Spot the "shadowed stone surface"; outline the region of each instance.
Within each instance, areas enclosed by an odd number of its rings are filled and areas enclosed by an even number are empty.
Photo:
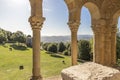
[[[89,63],[85,63],[80,65],[70,67],[63,70],[62,71],[61,75],[63,80],[120,80],[120,71],[116,69],[104,66],[101,65],[96,63],[91,62],[87,62]]]

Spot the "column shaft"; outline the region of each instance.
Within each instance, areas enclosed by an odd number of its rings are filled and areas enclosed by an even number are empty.
[[[111,52],[112,54],[111,53],[112,58],[111,61],[112,63],[110,64],[115,65],[116,63],[116,33],[115,32],[111,34],[111,46],[112,44],[111,48]]]
[[[100,64],[104,64],[104,34],[102,33],[98,33],[100,32],[94,34],[94,50],[93,57],[93,61]]]
[[[112,25],[111,30],[111,46],[112,44],[111,49],[111,55],[112,59],[111,60],[111,64],[112,66],[116,65],[116,61],[117,63],[116,59],[117,61],[117,56],[116,52],[117,54],[116,49],[117,45],[116,47],[117,42],[117,38],[116,40],[117,34],[117,28],[116,24],[114,25]]]
[[[34,78],[38,78],[38,80],[41,76],[40,75],[40,30],[38,29],[33,29],[33,76],[33,80],[37,80],[35,79]]]
[[[100,25],[94,25],[92,26],[94,33],[94,48],[93,57],[93,61],[100,64],[104,64],[104,27],[103,29],[104,25],[102,25],[98,24]]]
[[[77,32],[71,32],[71,49],[72,61],[72,65],[76,65],[77,64],[77,60],[78,50],[77,37]]]
[[[109,30],[108,32],[110,33],[105,33],[105,61],[104,61],[106,66],[110,66],[111,64],[111,58],[112,60],[111,55],[112,57],[111,52],[111,34]]]
[[[102,61],[99,63],[104,65],[105,53],[105,47],[104,49],[105,45],[105,43],[104,39],[105,41],[104,32],[101,32],[100,37],[100,49],[99,49],[101,57],[100,61]]]
[[[99,36],[100,38],[99,33],[95,33],[94,36],[94,50],[93,57],[93,61],[97,63],[100,63],[100,58],[101,56],[100,57],[99,47],[100,43],[99,45],[100,41],[99,43]]]

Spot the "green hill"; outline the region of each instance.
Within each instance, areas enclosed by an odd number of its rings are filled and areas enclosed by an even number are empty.
[[[0,80],[29,80],[30,76],[31,78],[32,72],[31,74],[32,70],[32,50],[33,49],[29,48],[26,50],[18,50],[12,49],[12,51],[9,50],[10,46],[8,44],[6,45],[0,45],[0,76],[1,76]],[[60,58],[56,57],[54,57],[50,55],[50,54],[45,51],[41,51],[41,66],[42,76],[44,77],[48,77],[53,76],[60,75],[60,73],[62,69],[67,67],[70,66],[71,59],[69,59],[71,58],[66,56],[60,55],[58,55],[63,57],[65,58],[58,57]],[[19,65],[20,66],[23,65],[24,67],[24,69],[22,70],[19,69]],[[62,61],[65,60],[66,64],[63,64]]]

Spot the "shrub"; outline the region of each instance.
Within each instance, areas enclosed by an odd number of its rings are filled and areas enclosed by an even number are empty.
[[[63,55],[70,56],[70,51],[66,50],[62,53],[65,54]]]
[[[80,40],[79,43],[79,51],[78,58],[85,60],[90,60],[91,47],[90,42],[86,40]]]
[[[50,43],[44,43],[43,45],[42,43],[42,48],[47,51],[48,45],[50,45]]]
[[[120,59],[120,37],[118,35],[117,38],[117,50],[116,48],[117,59]]]
[[[4,33],[0,32],[0,43],[5,43],[3,42],[7,41],[7,38]]]
[[[57,45],[53,43],[52,43],[48,45],[47,50],[48,51],[50,52],[57,53]]]
[[[26,39],[26,44],[28,47],[32,48],[32,38],[29,34]]]
[[[68,50],[69,54],[70,56],[71,54],[71,47],[70,43],[66,43],[66,50]]]
[[[22,43],[25,43],[26,41],[26,35],[24,34],[22,33],[24,32],[18,31],[14,33],[13,33],[11,37],[13,40],[14,41]]]
[[[9,46],[17,50],[27,50],[27,48],[26,44],[22,43],[14,43],[11,45]]]
[[[51,54],[52,57],[60,58],[64,58],[64,56],[57,54]]]
[[[66,48],[66,47],[63,42],[60,42],[58,45],[58,52],[63,52]]]

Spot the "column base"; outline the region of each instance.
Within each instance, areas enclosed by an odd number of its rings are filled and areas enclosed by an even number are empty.
[[[42,80],[42,76],[32,76],[30,80]]]

